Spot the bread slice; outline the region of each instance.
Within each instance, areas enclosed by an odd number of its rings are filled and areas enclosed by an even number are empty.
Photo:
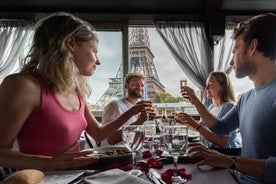
[[[23,169],[25,170],[21,170],[14,173],[9,176],[1,182],[0,183],[1,184],[36,184],[45,176],[43,172],[39,170],[33,169]]]

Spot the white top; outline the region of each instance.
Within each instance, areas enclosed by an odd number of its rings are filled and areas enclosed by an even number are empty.
[[[124,98],[123,99],[111,101],[108,105],[104,108],[102,116],[102,123],[103,125],[108,123],[116,119],[122,114],[132,107],[134,105],[132,104]],[[131,117],[125,124],[130,124],[134,122],[138,119],[139,115],[135,115]],[[109,146],[106,139],[101,142],[101,146]],[[116,144],[122,144],[122,142],[120,142]]]

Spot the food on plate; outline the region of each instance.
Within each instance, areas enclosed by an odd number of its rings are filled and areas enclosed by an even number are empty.
[[[113,148],[115,149],[109,149],[101,153],[103,156],[120,156],[125,155],[130,153],[128,150],[124,149],[117,149]]]
[[[45,176],[43,172],[39,170],[33,169],[25,169],[16,172],[7,177],[6,179],[1,182],[0,183],[1,184],[36,184]]]

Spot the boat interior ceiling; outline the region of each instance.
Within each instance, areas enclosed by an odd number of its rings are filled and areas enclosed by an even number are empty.
[[[225,26],[225,22],[239,22],[252,16],[266,12],[276,12],[276,0],[23,0],[0,0],[0,20],[13,20],[17,21],[22,19],[27,20],[36,20],[43,16],[51,13],[60,11],[73,13],[84,19],[86,19],[94,25],[96,29],[120,29],[126,25],[148,25],[152,26],[154,21],[192,21],[203,22],[205,25],[205,30],[208,36],[209,40],[217,41],[221,39],[224,34]]]
[[[92,22],[106,22],[136,24],[151,24],[155,21],[159,20],[166,21],[175,21],[179,20],[184,21],[200,21],[208,23],[211,19],[221,17],[226,18],[223,20],[235,22],[250,16],[265,12],[276,12],[276,0],[23,0],[0,0],[0,19],[35,19],[49,13],[60,11],[70,12],[76,14],[79,16]]]

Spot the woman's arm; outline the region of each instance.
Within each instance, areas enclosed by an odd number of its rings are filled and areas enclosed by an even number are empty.
[[[113,121],[107,124],[103,125],[102,125],[99,123],[91,112],[88,106],[86,104],[85,115],[86,119],[88,123],[88,125],[86,129],[87,133],[97,141],[101,141],[106,138],[118,129],[133,116],[137,114],[142,111],[145,111],[145,107],[148,105],[142,101],[140,101],[135,105],[125,112],[123,114]]]
[[[107,140],[108,142],[108,144],[113,145],[117,143],[122,141],[122,130],[120,129],[118,130],[113,133],[111,134],[113,135],[108,136]],[[147,117],[146,113],[145,112],[141,112],[139,115],[138,119],[134,122],[130,124],[137,125],[141,125],[146,121]]]
[[[40,95],[40,91],[38,87],[39,84],[32,77],[24,75],[12,75],[5,78],[0,87],[0,156],[0,165],[8,167],[20,168],[29,167],[39,167],[40,163],[39,158],[31,157],[33,156],[23,154],[19,152],[12,150],[12,146],[25,122],[29,115],[39,104]]]
[[[180,123],[183,124],[187,124],[191,126],[195,129],[203,136],[209,141],[216,145],[220,147],[224,147],[227,143],[228,142],[228,138],[223,136],[219,136],[215,134],[205,127],[196,121],[190,116],[189,115],[184,113],[184,114],[179,115],[176,120]]]
[[[36,109],[40,104],[40,88],[39,81],[30,75],[18,74],[7,77],[0,86],[0,166],[19,169],[32,168],[42,170],[59,170],[86,166],[96,161],[96,159],[92,157],[83,157],[92,151],[72,153],[68,152],[78,145],[78,142],[77,142],[62,149],[58,154],[53,157],[47,156],[42,156],[26,154],[12,149],[13,144],[17,137],[26,120],[34,109]]]
[[[190,87],[186,86],[184,87],[182,87],[182,94],[184,98],[188,98],[190,101],[196,108],[199,114],[203,120],[205,124],[209,127],[211,127],[217,120],[217,119],[214,115],[210,113],[206,107],[201,102],[197,97],[194,92]]]

